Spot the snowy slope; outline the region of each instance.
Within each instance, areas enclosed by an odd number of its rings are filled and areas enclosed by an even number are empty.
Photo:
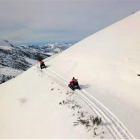
[[[41,46],[33,45],[28,45],[16,46],[12,45],[9,41],[5,40],[0,40],[0,64],[4,66],[7,66],[13,68],[22,70],[26,70],[32,66],[34,64],[38,62],[36,60],[39,55],[40,55],[45,58],[49,57],[51,52],[51,55],[58,53],[66,49],[72,45],[73,44],[62,43],[58,43]]]
[[[0,40],[0,46],[3,46],[8,49],[8,48],[11,49],[13,49],[11,48],[15,46],[12,44],[7,40]]]
[[[89,117],[91,115],[97,116],[87,105],[83,100],[69,89],[63,82],[61,78],[57,76],[53,73],[46,69],[42,71],[37,64],[27,71],[15,78],[5,83],[0,86],[0,113],[1,111],[0,120],[0,138],[6,138],[10,139],[12,138],[17,139],[24,138],[33,138],[31,139],[43,138],[68,139],[66,138],[83,139],[91,138],[89,139],[98,138],[113,138],[113,136],[110,132],[106,127],[107,124],[103,123],[97,127],[91,127],[92,130],[89,131],[89,129],[80,124],[74,127],[74,122],[76,122],[78,117],[80,117],[80,112],[85,112],[83,118]],[[96,134],[94,137],[94,128],[99,128],[96,130]],[[64,105],[63,100],[65,103]],[[60,101],[62,104],[61,106]]]
[[[98,138],[129,139],[140,138],[139,126],[140,124],[140,93],[139,95],[140,87],[140,79],[137,75],[140,69],[139,63],[140,61],[140,42],[139,38],[140,34],[140,12],[138,12],[125,19],[83,40],[61,53],[52,58],[45,59],[45,64],[49,67],[41,71],[38,64],[16,78],[0,85],[0,138],[66,138],[73,138],[77,139],[84,138],[86,139],[91,138],[100,139]],[[91,115],[102,117],[102,122],[95,131],[94,126],[93,126],[91,131],[87,132],[89,130],[82,125],[74,126],[73,125],[78,116],[78,111],[87,111],[87,117]],[[66,86],[73,76],[78,79],[82,90],[73,92]],[[83,108],[72,110],[71,104],[61,105],[59,104],[67,98],[72,104],[73,100]],[[92,133],[96,131],[97,135]]]
[[[0,64],[7,67],[11,68],[25,71],[26,70],[33,65],[31,64],[33,63],[31,63],[27,61],[26,62],[26,58],[35,59],[37,54],[25,51],[24,51],[18,47],[17,47],[13,45],[8,41],[7,40],[3,40],[1,41],[0,42]]]
[[[25,71],[15,69],[8,67],[0,65],[0,84],[5,82],[13,78],[15,78],[15,77]]]
[[[118,22],[87,38],[81,41],[65,51],[55,58],[50,60],[45,63],[49,65],[51,69],[66,79],[70,79],[74,76],[79,79],[82,88],[84,89],[94,97],[104,104],[127,128],[136,138],[140,138],[140,133],[139,129],[140,123],[140,79],[137,75],[140,71],[140,18],[140,11]]]
[[[0,46],[0,49],[7,50],[12,50],[12,47],[10,46]]]
[[[0,84],[5,82],[15,77],[25,71],[25,70],[33,65],[38,62],[38,61],[31,59],[33,54],[34,53],[30,53],[22,51],[22,50],[15,46],[10,43],[9,41],[5,40],[0,40]],[[35,59],[35,56],[34,57]]]
[[[37,63],[38,61],[36,60],[39,55],[40,55],[45,58],[49,57],[50,56],[60,52],[66,49],[72,45],[72,44],[63,43],[47,44],[43,46],[32,45],[28,45],[16,46],[12,45],[9,41],[5,40],[0,40],[0,65],[2,65],[6,70],[8,66],[9,68],[7,74],[5,70],[5,75],[1,73],[0,74],[0,82],[9,80],[9,77],[6,76],[8,75],[11,77],[15,77],[15,74],[13,75],[10,74],[13,70],[20,71],[24,71],[26,70]],[[11,72],[10,71],[11,68]]]

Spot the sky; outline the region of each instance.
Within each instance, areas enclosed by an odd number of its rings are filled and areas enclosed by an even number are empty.
[[[5,39],[9,41],[15,45],[19,45],[26,44],[24,45],[33,44],[37,44],[35,45],[50,43],[75,43],[93,34],[114,23],[130,15],[134,12],[140,11],[140,0],[0,0],[0,38],[1,40]]]

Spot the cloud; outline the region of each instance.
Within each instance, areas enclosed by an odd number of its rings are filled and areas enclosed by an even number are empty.
[[[32,43],[34,44],[40,42],[70,42],[79,41],[92,34],[96,32],[129,15],[133,12],[138,11],[140,5],[140,1],[117,1],[113,0],[107,1],[104,0],[100,1],[60,1],[48,1],[42,0],[38,1],[28,0],[21,1],[23,0],[6,1],[2,0],[4,1],[0,1],[0,38],[9,40],[16,44],[17,43],[27,44],[28,43]]]

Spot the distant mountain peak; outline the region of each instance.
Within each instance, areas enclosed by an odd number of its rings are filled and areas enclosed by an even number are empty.
[[[0,40],[0,46],[9,46],[14,47],[14,45],[10,42],[8,40],[4,39],[5,40]]]

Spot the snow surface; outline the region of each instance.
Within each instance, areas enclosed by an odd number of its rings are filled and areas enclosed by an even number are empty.
[[[16,69],[24,70],[24,71],[31,67],[31,66],[36,64],[37,62],[36,60],[37,56],[41,55],[44,58],[46,58],[50,56],[50,55],[54,55],[54,54],[64,50],[71,46],[73,44],[61,43],[56,43],[51,45],[55,46],[51,49],[50,50],[50,46],[46,44],[45,46],[39,46],[35,45],[23,46],[25,45],[19,46],[15,46],[11,44],[8,40],[0,40],[0,64],[4,66],[10,67]],[[13,79],[11,78],[16,76],[14,75],[9,75],[9,69],[8,72],[0,75],[0,84],[7,81],[8,80]],[[13,72],[13,71],[11,73],[15,74]],[[10,49],[11,48],[13,49]]]
[[[66,99],[75,100],[82,108],[78,110],[85,111],[88,113],[86,115],[95,115],[91,109],[75,94],[57,77],[53,74],[47,70],[40,70],[39,65],[36,65],[16,78],[11,80],[0,86],[0,113],[1,111],[0,120],[0,138],[6,138],[10,139],[12,138],[16,139],[25,138],[46,138],[65,139],[70,138],[79,139],[94,138],[92,130],[88,132],[86,131],[89,130],[82,125],[73,126],[77,118],[78,112],[77,114],[78,109],[73,110],[64,105],[59,105],[59,103]],[[96,132],[98,134],[96,138],[104,137],[107,138],[111,138],[113,137],[110,133],[108,129],[106,128],[106,124],[102,123],[98,128]],[[68,105],[70,108],[70,103]]]
[[[25,58],[26,61],[33,65],[35,65],[38,61],[33,59],[27,58]]]
[[[12,79],[13,78],[14,78],[20,74],[24,72],[21,70],[19,70],[12,68],[0,65],[0,84],[7,81]]]
[[[0,85],[0,111],[2,115],[0,115],[0,138],[66,138],[73,138],[77,139],[84,138],[86,139],[91,138],[100,139],[98,138],[129,139],[140,138],[140,133],[139,129],[140,123],[140,77],[136,76],[139,73],[140,67],[139,63],[140,61],[140,11],[134,14],[79,42],[63,52],[50,58],[43,60],[48,67],[41,71],[38,64],[16,78]],[[73,126],[73,121],[74,123],[79,115],[71,109],[69,109],[64,105],[59,105],[59,103],[69,97],[73,100],[74,99],[82,108],[82,110],[87,111],[89,115],[99,116],[103,120],[97,131],[97,136],[93,136],[93,130],[88,132],[86,128],[83,125]],[[83,90],[73,92],[66,86],[73,76],[78,79],[80,85]]]
[[[53,53],[47,53],[47,55],[51,56],[55,54]]]
[[[0,46],[0,49],[7,50],[12,50],[12,47],[10,46]]]
[[[74,76],[79,79],[81,87],[106,106],[126,127],[134,136],[136,138],[140,138],[140,133],[139,129],[140,123],[140,78],[136,75],[140,73],[140,20],[140,12],[138,12],[118,22],[87,38],[74,45],[53,59],[52,59],[46,63],[51,69],[67,79],[70,79]]]

